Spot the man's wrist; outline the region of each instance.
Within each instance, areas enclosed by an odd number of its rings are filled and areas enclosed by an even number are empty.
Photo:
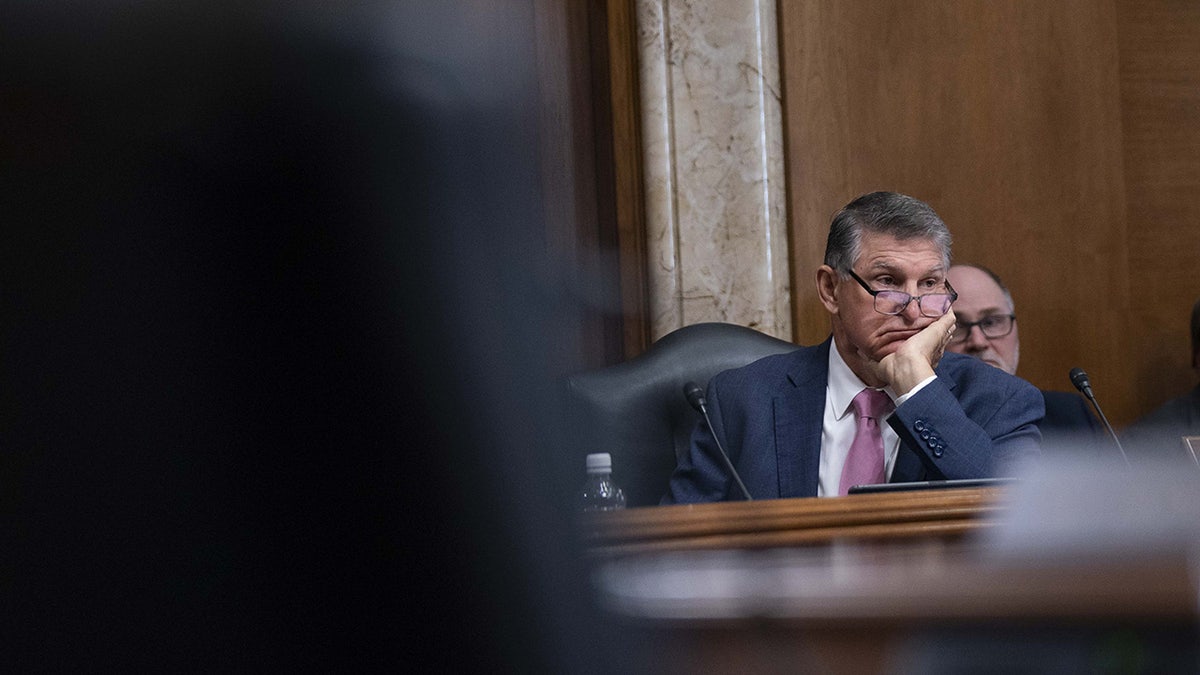
[[[907,392],[900,395],[895,396],[894,403],[897,408],[902,405],[908,400],[937,378],[936,374],[932,374],[917,384]],[[896,393],[895,388],[892,393]]]
[[[922,385],[929,379],[935,377],[935,372],[929,364],[922,361],[915,363],[898,363],[891,385],[898,398],[902,398],[914,393],[914,389]]]

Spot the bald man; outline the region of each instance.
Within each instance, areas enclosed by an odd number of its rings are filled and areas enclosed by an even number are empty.
[[[947,273],[947,278],[960,295],[954,306],[958,324],[946,350],[976,357],[1012,375],[1016,374],[1020,354],[1019,333],[1011,294],[997,275],[983,266],[959,264],[951,267]],[[1040,426],[1043,436],[1043,448],[1070,443],[1094,445],[1102,436],[1102,428],[1083,397],[1071,392],[1043,391],[1045,417]]]

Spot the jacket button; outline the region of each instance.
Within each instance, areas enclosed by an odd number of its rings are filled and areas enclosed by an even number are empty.
[[[941,445],[933,447],[933,455],[938,458],[942,457],[944,453],[944,449]]]
[[[917,419],[914,424],[914,429],[919,432],[926,431],[927,428],[926,425],[922,419]]]

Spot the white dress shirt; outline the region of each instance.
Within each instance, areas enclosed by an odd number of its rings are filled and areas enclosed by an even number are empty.
[[[866,387],[845,362],[837,348],[836,343],[832,343],[830,348],[827,391],[823,419],[819,472],[818,497],[838,495],[843,468],[856,432],[857,425],[852,406],[853,398]],[[885,475],[890,479],[898,452],[899,437],[886,421],[890,413],[876,420],[881,430],[884,453]],[[933,380],[935,376],[926,379],[904,395],[897,397],[890,387],[883,390],[897,407]]]

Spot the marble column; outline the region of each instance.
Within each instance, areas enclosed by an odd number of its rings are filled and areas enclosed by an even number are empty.
[[[651,321],[654,340],[675,328],[699,322],[718,321],[743,324],[790,341],[791,316],[784,186],[783,139],[775,0],[637,0],[647,219]]]

